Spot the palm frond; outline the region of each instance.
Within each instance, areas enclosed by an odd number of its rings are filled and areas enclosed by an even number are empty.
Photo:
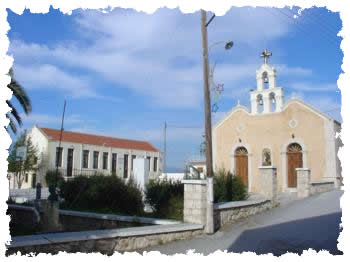
[[[15,124],[11,118],[7,113],[6,116],[10,121],[9,124],[9,126],[14,134],[17,134],[17,128]],[[6,127],[5,128],[8,132],[8,128]]]
[[[11,82],[7,86],[13,93],[13,94],[19,102],[21,105],[25,113],[27,114],[31,113],[32,109],[32,107],[30,99],[26,92],[23,88],[17,81],[14,76],[12,67],[9,72],[9,74],[11,78]]]
[[[21,125],[22,127],[22,120],[16,109],[12,104],[10,101],[6,100],[6,102],[11,109],[10,113],[12,114],[12,115],[16,120],[20,127]]]

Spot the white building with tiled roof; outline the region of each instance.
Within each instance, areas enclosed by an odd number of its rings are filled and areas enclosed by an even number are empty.
[[[162,171],[161,153],[150,142],[125,139],[66,131],[62,132],[61,146],[59,146],[60,136],[60,130],[35,126],[27,133],[31,138],[34,145],[38,148],[40,166],[36,173],[26,175],[21,188],[27,188],[34,187],[37,182],[41,182],[45,186],[44,178],[47,170],[55,169],[58,164],[58,169],[62,172],[65,178],[73,177],[80,174],[89,175],[97,173],[110,174],[114,173],[124,179],[128,179],[134,175],[133,160],[137,158],[141,158],[146,159],[149,178],[154,178],[159,176]],[[16,188],[16,184],[13,178],[10,184],[10,188]]]

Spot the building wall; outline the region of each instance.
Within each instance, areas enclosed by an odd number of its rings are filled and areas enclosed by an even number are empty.
[[[325,130],[325,126],[331,121],[317,113],[312,111],[300,102],[296,101],[287,104],[282,112],[256,115],[252,115],[242,108],[234,111],[214,128],[214,132],[215,140],[214,149],[216,157],[214,165],[216,169],[223,167],[224,168],[233,171],[234,167],[234,152],[237,147],[244,146],[248,149],[249,190],[258,192],[260,190],[258,180],[259,172],[258,167],[262,165],[262,150],[268,147],[271,151],[272,165],[277,168],[277,175],[278,191],[287,191],[287,185],[286,151],[289,144],[293,142],[299,143],[303,149],[303,167],[311,168],[311,182],[317,182],[321,181],[323,177],[335,175],[328,172],[336,172],[327,168],[327,163],[335,160],[326,158],[326,151],[327,141],[331,140]]]
[[[342,169],[340,160],[338,156],[339,150],[343,145],[341,138],[340,139],[341,126],[339,123],[335,122],[334,123],[334,127],[335,145],[335,149],[336,167],[336,176],[340,178],[341,178],[340,180],[342,181]]]
[[[162,161],[160,152],[150,152],[146,151],[115,148],[85,144],[72,143],[68,142],[61,142],[61,147],[63,148],[62,161],[62,165],[59,169],[67,169],[67,157],[69,148],[73,148],[73,169],[80,170],[83,172],[95,171],[107,174],[112,173],[112,153],[117,153],[117,158],[123,158],[126,153],[128,156],[128,179],[133,175],[131,168],[131,156],[134,155],[138,158],[150,157],[150,170],[149,174],[150,178],[157,177],[162,173]],[[56,168],[56,149],[59,145],[59,141],[52,141],[36,127],[34,126],[29,133],[33,143],[38,149],[39,162],[40,167],[36,174],[36,181],[41,182],[43,186],[46,186],[45,179],[46,170]],[[28,172],[28,182],[23,181],[21,189],[23,189],[32,187],[33,172]],[[88,168],[82,168],[83,150],[89,150]],[[99,154],[98,169],[93,169],[93,152],[98,150]],[[103,152],[108,152],[107,170],[103,170]],[[13,175],[10,180],[10,188],[17,188],[17,184],[15,182]],[[122,170],[120,170],[119,162],[117,159],[117,174],[123,176]],[[158,161],[156,171],[154,171],[154,158],[157,157]]]
[[[128,155],[128,179],[132,173],[131,166],[131,156],[135,154],[137,158],[151,156],[150,166],[151,170],[150,175],[151,177],[161,172],[162,166],[161,168],[160,153],[158,152],[149,152],[137,150],[123,149],[100,146],[85,144],[81,144],[66,142],[61,142],[61,147],[63,148],[62,165],[62,169],[67,169],[67,161],[68,149],[71,148],[73,149],[73,169],[79,169],[82,171],[96,171],[100,172],[111,173],[112,154],[117,152],[117,158],[124,158],[124,154]],[[50,164],[51,168],[55,168],[55,161],[56,149],[59,145],[59,141],[50,141],[49,144],[49,150],[50,160]],[[83,150],[89,150],[88,168],[82,168]],[[99,152],[98,169],[93,169],[93,152],[95,151]],[[105,171],[103,168],[103,155],[104,151],[108,153],[107,169]],[[153,172],[154,164],[154,157],[158,157],[158,164],[157,171]],[[119,161],[117,161],[117,173],[120,172],[119,167]]]

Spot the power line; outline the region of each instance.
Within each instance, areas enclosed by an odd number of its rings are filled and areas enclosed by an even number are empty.
[[[328,23],[322,23],[325,25],[329,28],[332,28],[335,32],[339,32],[340,30],[340,29],[333,26],[332,24]],[[316,10],[316,8],[315,8],[312,9],[308,12],[311,13],[315,16],[313,17],[317,17],[321,19],[318,19],[323,22],[323,21],[322,17],[319,16],[317,12],[311,12]]]
[[[183,126],[171,125],[167,124],[167,127],[170,128],[185,129],[196,129],[203,128],[203,126]]]
[[[321,25],[320,21],[323,21],[318,19],[317,19],[313,17],[310,15],[304,15],[304,18],[306,18],[310,20],[321,27],[323,29],[325,29],[324,33],[325,33],[331,38],[328,38],[332,41],[336,41],[338,40],[334,40],[334,38],[336,34],[335,32],[329,30],[327,26]],[[295,13],[291,10],[292,9],[287,8],[287,9],[293,16],[296,15],[300,15]]]
[[[313,41],[315,40],[310,36],[311,32],[310,32],[298,24],[294,18],[286,14],[277,8],[273,8],[283,15],[282,17],[286,17],[284,18],[289,21],[291,20],[297,28],[301,31],[308,37]],[[264,9],[273,15],[277,16],[277,14],[269,9],[270,8],[264,8]],[[327,41],[328,43],[330,42],[328,41]]]
[[[274,9],[276,10],[293,21],[293,22],[296,26],[304,31],[306,31],[307,34],[310,34],[310,31],[306,30],[301,26],[300,25],[294,17],[290,16],[289,15],[285,13],[281,10],[277,8]],[[322,37],[323,35],[325,39],[332,41],[337,44],[339,44],[333,39],[331,39],[327,37],[323,34],[320,34]],[[305,25],[304,26],[305,28]]]

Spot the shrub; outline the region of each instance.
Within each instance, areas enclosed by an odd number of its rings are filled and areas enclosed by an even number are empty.
[[[60,171],[53,169],[54,170],[49,170],[46,172],[45,179],[46,183],[48,187],[56,185],[59,187],[60,185],[64,180],[62,173]]]
[[[220,169],[216,175],[215,173],[214,180],[214,202],[216,203],[221,202],[225,202],[245,200],[248,196],[247,189],[242,180],[240,176],[234,176],[231,172],[227,172],[225,169]]]
[[[134,215],[143,213],[143,208],[142,193],[138,186],[131,179],[127,182],[116,176],[111,176],[95,175],[88,177],[80,175],[72,179],[61,184],[60,191],[60,195],[64,200],[63,207],[69,208],[102,212],[107,212],[123,214],[130,214]]]
[[[150,204],[154,211],[157,216],[175,219],[183,220],[183,203],[184,187],[181,181],[175,181],[164,179],[166,180],[150,180],[146,187],[145,195],[146,197],[146,201]]]

